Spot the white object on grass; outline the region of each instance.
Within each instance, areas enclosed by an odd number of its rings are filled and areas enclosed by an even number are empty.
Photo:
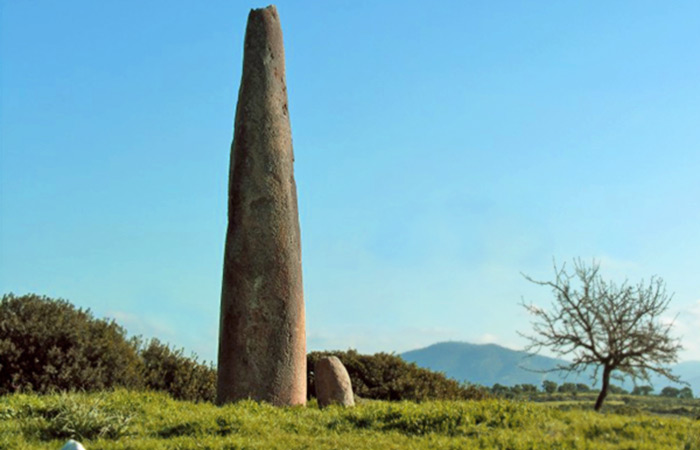
[[[85,448],[81,443],[76,441],[72,439],[71,439],[60,449],[63,450],[85,450]]]

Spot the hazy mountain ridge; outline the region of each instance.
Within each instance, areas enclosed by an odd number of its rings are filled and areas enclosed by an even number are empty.
[[[559,383],[568,382],[591,384],[590,373],[578,375],[552,372],[546,373],[535,372],[552,368],[559,364],[566,364],[564,360],[537,355],[529,355],[522,351],[513,350],[494,344],[474,344],[463,342],[440,342],[427,347],[406,352],[400,355],[407,361],[414,362],[419,366],[442,372],[457,380],[489,386],[499,383],[503,385],[532,384],[541,387],[542,381],[549,380]],[[700,396],[700,361],[687,361],[672,366],[673,372],[690,384],[695,396]],[[652,377],[652,383],[656,393],[666,386],[682,387],[661,377]],[[630,381],[612,383],[631,389],[634,384]]]

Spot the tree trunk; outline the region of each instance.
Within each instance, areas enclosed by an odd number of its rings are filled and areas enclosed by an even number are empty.
[[[609,387],[610,376],[612,371],[611,367],[605,364],[603,372],[602,387],[598,397],[595,404],[594,410],[599,412],[607,395]]]

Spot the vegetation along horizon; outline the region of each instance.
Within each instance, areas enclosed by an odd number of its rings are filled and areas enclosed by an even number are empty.
[[[128,337],[124,329],[113,321],[94,318],[89,311],[77,308],[68,302],[34,295],[1,297],[0,312],[2,366],[0,370],[0,448],[57,449],[69,438],[81,441],[89,449],[116,449],[369,448],[647,449],[700,449],[700,402],[689,389],[663,388],[656,395],[651,387],[642,385],[630,393],[612,384],[603,412],[592,411],[597,394],[586,384],[544,382],[542,386],[526,385],[482,387],[458,382],[405,361],[393,354],[361,355],[355,351],[310,353],[309,368],[317,358],[331,353],[339,357],[348,368],[358,400],[357,407],[319,409],[312,395],[307,407],[280,407],[245,401],[220,407],[213,405],[215,368],[157,341]],[[309,372],[309,393],[313,394],[313,372]]]

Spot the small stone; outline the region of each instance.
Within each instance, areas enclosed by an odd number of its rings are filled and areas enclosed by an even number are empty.
[[[354,406],[354,399],[350,377],[345,367],[339,359],[335,356],[331,356],[320,359],[316,362],[314,368],[314,375],[316,394],[319,406],[322,408],[332,404],[336,404],[347,407]]]
[[[60,449],[63,450],[85,450],[85,448],[81,443],[76,441],[72,439],[71,439]]]

